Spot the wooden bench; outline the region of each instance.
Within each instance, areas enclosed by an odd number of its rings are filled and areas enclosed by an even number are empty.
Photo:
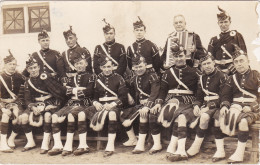
[[[103,137],[101,136],[101,132],[97,132],[97,136],[93,137],[95,136],[89,136],[87,137],[87,141],[97,141],[97,145],[96,149],[99,150],[101,147],[103,141],[107,141],[108,139],[107,137]],[[41,135],[34,135],[34,140],[43,140],[43,136]],[[77,132],[75,132],[73,140],[79,141],[79,137]],[[15,139],[19,139],[26,140],[26,136],[24,135],[17,135],[19,136]],[[51,135],[51,139],[50,146],[53,146],[54,144],[53,138]],[[65,140],[64,141],[66,140],[66,136],[61,136],[61,140]]]
[[[252,138],[252,142],[251,155],[250,160],[254,163],[258,163],[259,161],[259,135],[260,125],[260,121],[256,121],[255,123],[250,126],[250,130]]]

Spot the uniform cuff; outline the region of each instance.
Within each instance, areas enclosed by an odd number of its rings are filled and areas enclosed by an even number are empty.
[[[208,102],[207,105],[208,108],[209,106],[209,110],[210,109],[216,108],[216,106],[215,102]]]
[[[155,104],[159,104],[162,105],[163,104],[163,100],[161,99],[156,99],[155,102]]]
[[[154,106],[154,102],[150,101],[146,101],[148,102],[144,105],[147,106],[148,108],[152,108]]]
[[[224,101],[220,104],[220,108],[223,108],[221,107],[225,106],[229,109],[231,105],[230,102],[226,101]]]
[[[66,92],[66,95],[71,95],[72,94],[73,88],[68,88]]]
[[[117,99],[119,100],[116,100],[115,102],[117,105],[119,107],[123,105],[121,100]]]
[[[193,106],[194,108],[197,104],[197,106],[201,107],[202,103],[198,101],[194,101]]]
[[[78,91],[77,94],[78,98],[85,98],[85,93],[84,95],[83,91]]]

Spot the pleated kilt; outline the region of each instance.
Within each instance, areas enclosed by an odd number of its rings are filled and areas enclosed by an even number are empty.
[[[96,108],[94,107],[96,106],[91,106],[87,107],[84,111],[86,115],[86,116],[90,121],[92,119],[94,115],[98,112]],[[114,111],[116,113],[117,119],[118,120],[119,120],[119,116],[120,112],[122,109],[120,109],[116,107],[117,108],[115,108],[109,111]]]
[[[260,119],[260,114],[258,113],[250,112],[246,112],[248,113],[241,112],[238,116],[235,124],[237,125],[243,118],[247,120],[248,124],[249,125],[250,125],[256,121]],[[217,110],[216,111],[214,115],[213,118],[219,121],[220,109],[219,109]]]
[[[130,119],[131,116],[140,109],[144,107],[143,105],[135,105],[135,106],[125,109],[122,111],[121,110],[120,119],[122,121],[129,119]]]
[[[85,112],[88,107],[89,107],[91,103],[90,99],[84,98],[86,99],[78,100],[69,100],[65,106],[56,112],[54,113],[56,114],[60,117],[61,116],[66,116],[70,113],[76,118],[81,111],[85,111],[83,112],[87,113]]]

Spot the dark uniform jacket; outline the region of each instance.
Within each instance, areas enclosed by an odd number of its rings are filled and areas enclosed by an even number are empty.
[[[122,76],[123,76],[124,73],[126,69],[127,63],[126,58],[126,54],[124,46],[121,44],[115,42],[115,41],[111,43],[108,43],[110,44],[104,43],[103,45],[106,50],[107,54],[108,53],[116,62],[117,60],[118,66],[114,63],[115,66],[117,66],[117,69],[114,71],[117,73]],[[102,49],[100,45],[97,45],[95,49],[94,56],[94,70],[96,75],[100,74],[102,72],[100,68],[99,62],[100,54],[107,56],[106,55],[106,54],[103,49]]]
[[[194,59],[199,60],[200,54],[202,54],[204,52],[203,49],[202,43],[200,38],[198,34],[194,33],[193,34],[193,41],[195,45],[196,49],[191,55],[191,61],[187,61],[187,64],[192,67],[193,67],[193,66],[194,62],[193,64]],[[161,56],[161,61],[164,62],[166,61],[166,57],[168,46],[167,48],[168,43],[168,39],[167,39],[163,52],[163,54]],[[176,33],[178,32],[174,32],[172,33],[168,36],[174,35],[178,34]]]
[[[199,78],[199,74],[196,68],[191,68],[191,67],[187,65],[183,65],[185,66],[179,67],[173,66],[172,69],[173,69],[176,76],[188,87],[191,92],[192,90],[194,94],[193,95],[196,93],[198,80]],[[161,83],[160,90],[156,103],[162,104],[166,98],[167,95],[169,90],[177,89],[182,90],[186,90],[183,86],[179,85],[179,84],[174,77],[171,72],[169,68],[168,70],[166,70],[162,77]],[[174,94],[177,96],[185,96],[185,94]]]
[[[61,60],[61,56],[59,52],[55,50],[49,49],[45,50],[40,50],[39,53],[40,52],[42,57],[46,62],[54,71],[56,74],[60,75],[64,72],[64,68],[60,65],[59,66],[60,61],[58,60]],[[37,51],[36,53],[35,51],[32,55],[34,59],[36,59],[40,67],[40,71],[42,72],[53,73],[53,71],[48,68],[43,62],[39,56]],[[26,69],[23,72],[23,74],[27,77],[29,77],[29,74]]]
[[[243,51],[247,52],[247,50],[243,37],[240,33],[235,30],[233,30],[223,33],[223,32],[219,34],[219,35],[212,38],[211,39],[208,46],[208,51],[212,54],[215,59],[216,60],[220,61],[221,60],[226,60],[231,59],[226,53],[222,50],[221,46],[225,46],[224,47],[231,56],[235,50],[235,48],[233,44],[237,44]],[[229,69],[227,68],[231,65],[233,65],[231,60],[231,62],[226,64],[218,64],[216,61],[217,66],[221,69]]]
[[[45,97],[49,95],[51,95],[51,97],[44,100],[45,105],[55,105],[60,106],[62,98],[65,94],[65,87],[61,86],[56,80],[50,77],[49,77],[44,80],[40,78],[40,74],[38,77],[32,78],[27,79],[25,83],[24,99],[26,107],[27,105],[29,109],[32,104],[30,103],[34,103],[41,102],[43,101],[39,101],[35,98]],[[34,89],[29,83],[29,79],[33,85],[36,89]],[[45,93],[47,94],[37,91],[37,89],[48,93]]]
[[[120,108],[126,105],[127,103],[127,95],[128,91],[126,87],[124,79],[120,75],[116,73],[112,73],[111,75],[107,76],[106,76],[102,73],[101,73],[97,76],[97,80],[100,80],[105,86],[111,90],[116,94],[117,94],[118,99],[111,101],[102,101],[98,100],[101,98],[108,97],[113,97],[115,96],[102,87],[98,81],[95,82],[94,97],[93,101],[97,101],[101,103],[112,102],[114,101],[117,105],[118,108]]]
[[[249,92],[257,97],[257,101],[255,102],[259,105],[254,107],[253,106],[252,103],[241,103],[233,101],[233,98],[237,98],[241,97],[246,98],[253,98],[249,96],[244,94],[239,90],[234,81],[233,76],[230,76],[225,85],[223,89],[223,93],[221,99],[221,107],[225,105],[225,106],[230,107],[231,103],[234,103],[239,104],[243,106],[252,106],[251,108],[253,108],[253,111],[259,111],[260,95],[260,75],[258,71],[249,69],[246,73],[242,74],[236,73],[235,76],[238,83],[241,88]]]
[[[66,53],[68,57],[69,62],[74,66],[74,59],[78,57],[77,54],[83,55],[82,54],[84,53],[87,60],[88,65],[86,69],[86,71],[92,73],[92,67],[91,56],[89,52],[86,48],[82,48],[78,45],[74,47],[67,50],[66,49]],[[67,58],[66,60],[65,52],[63,52],[62,55],[62,61],[61,59],[59,65],[63,66],[64,70],[61,76],[62,77],[66,77],[66,73],[76,73],[76,70],[73,70],[68,63]]]
[[[152,65],[152,66],[157,74],[158,73],[160,72],[160,68],[162,68],[162,63],[160,59],[159,51],[156,45],[150,41],[145,39],[142,39],[142,40],[134,42],[132,45],[135,52],[134,53],[137,53],[144,57],[147,63],[147,65]],[[132,59],[134,56],[133,52],[131,46],[129,46],[127,50],[127,59],[129,68],[132,69]]]
[[[73,105],[71,104],[79,103],[80,105],[89,106],[90,104],[90,99],[94,98],[93,97],[94,87],[95,81],[95,77],[93,74],[86,72],[81,72],[83,73],[79,73],[74,77],[72,77],[68,78],[68,82],[66,86],[67,86],[66,95],[71,99],[68,101],[68,105]],[[73,89],[77,87],[83,87],[86,89],[78,90],[77,91],[77,95],[73,94]]]
[[[24,79],[22,75],[19,73],[17,73],[17,72],[12,75],[9,75],[4,72],[2,72],[1,75],[3,78],[9,89],[17,96],[18,96],[21,86],[22,88],[24,84]],[[3,99],[12,99],[12,98],[4,86],[1,80],[0,82],[0,98]]]
[[[154,102],[157,97],[159,93],[160,87],[160,81],[156,73],[146,71],[144,74],[145,75],[137,76],[133,76],[135,77],[131,78],[130,85],[131,86],[130,93],[133,95],[131,96],[135,96],[135,101],[140,103],[140,100],[144,100],[147,99],[147,103],[144,105],[146,106],[150,108],[151,108],[154,106]],[[145,95],[148,94],[149,96]],[[142,92],[139,91],[141,90]],[[142,93],[144,92],[145,94]]]
[[[196,100],[193,105],[197,105],[200,107],[203,105],[205,105],[211,109],[212,108],[218,108],[220,103],[220,99],[213,100],[209,100],[207,101],[203,99],[207,96],[215,96],[211,94],[207,94],[202,90],[202,86],[203,84],[203,88],[208,91],[217,94],[218,94],[219,99],[221,97],[223,87],[227,78],[227,76],[223,73],[217,69],[216,68],[213,72],[208,75],[204,74],[202,76],[202,85],[200,80],[201,76],[200,75],[198,86],[196,97]]]

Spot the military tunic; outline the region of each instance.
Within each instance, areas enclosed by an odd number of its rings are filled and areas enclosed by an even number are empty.
[[[62,74],[61,77],[66,77],[67,75],[67,73],[76,73],[76,70],[69,65],[69,61],[74,67],[74,61],[78,56],[76,55],[80,54],[80,55],[84,54],[87,61],[88,65],[86,68],[86,71],[92,73],[92,67],[91,56],[89,52],[86,48],[82,48],[78,45],[76,45],[76,46],[67,50],[66,49],[66,54],[64,51],[62,54],[62,60],[60,60],[59,65],[63,66],[64,70],[61,74]],[[67,58],[66,56],[67,54]]]
[[[68,82],[66,86],[66,95],[69,99],[64,107],[57,112],[55,113],[59,116],[67,116],[70,112],[75,118],[79,112],[83,111],[85,112],[87,117],[89,116],[87,110],[86,112],[86,107],[90,106],[91,104],[91,100],[93,97],[94,87],[95,77],[93,74],[86,72],[81,72],[83,73],[79,73],[73,77],[68,77]],[[75,91],[77,92],[72,91],[76,89],[77,88],[83,88],[79,90]]]
[[[155,100],[157,97],[159,93],[160,87],[160,81],[158,77],[155,73],[146,71],[144,74],[145,75],[137,76],[137,75],[132,78],[130,82],[130,92],[133,97],[134,95],[136,106],[128,108],[129,109],[124,110],[124,113],[120,116],[124,119],[128,118],[131,115],[144,106],[147,106],[148,108],[152,108],[154,105]]]
[[[56,96],[55,92],[51,90],[48,86],[48,83],[41,79],[39,74],[39,76],[35,77],[32,77],[26,80],[25,85],[24,98],[25,104],[27,108],[26,112],[29,113],[34,103],[41,102],[45,103],[45,107],[49,105],[53,105],[58,107],[57,108],[51,109],[50,112],[53,113],[57,111],[61,105],[61,101],[53,96]],[[59,83],[57,82],[52,82],[57,84]],[[44,99],[40,101],[38,99]],[[54,79],[50,81],[55,81]],[[30,83],[31,81],[31,85]]]
[[[202,43],[200,38],[198,34],[194,33],[193,34],[193,41],[195,45],[195,49],[196,48],[194,52],[192,52],[191,57],[191,59],[188,59],[186,60],[188,65],[191,67],[195,66],[194,65],[194,60],[199,60],[200,54],[204,53]],[[167,39],[164,49],[163,54],[161,56],[161,61],[164,62],[166,61],[166,57],[168,46],[167,47],[168,43],[168,39]],[[177,36],[177,32],[176,31],[172,33],[168,36],[170,37],[171,36]],[[187,31],[186,29],[185,31]]]
[[[43,72],[49,73],[53,75],[60,75],[64,72],[64,68],[59,64],[61,59],[61,56],[59,52],[55,50],[49,49],[45,49],[47,50],[41,50],[38,52],[34,52],[32,55],[33,58],[36,59],[37,62],[40,67],[40,71]],[[45,61],[53,70],[53,71],[48,67],[46,66],[40,57],[38,53],[40,53],[42,57]],[[25,69],[23,72],[23,74],[27,77],[29,77],[29,74],[27,70]]]
[[[113,42],[109,43],[104,43],[103,45],[106,50],[106,51],[118,64],[118,65],[114,63],[115,66],[117,66],[117,69],[114,71],[117,73],[122,76],[123,76],[124,73],[126,69],[127,63],[126,58],[126,54],[125,49],[123,45],[115,42],[114,40]],[[100,45],[97,45],[95,49],[94,56],[94,66],[95,74],[97,75],[101,73],[102,72],[100,68],[99,61],[98,61],[100,57],[101,54],[106,56],[106,54]]]
[[[194,116],[192,111],[191,110],[193,101],[195,100],[195,96],[194,96],[196,93],[199,76],[199,74],[196,68],[192,68],[187,65],[186,65],[179,67],[173,66],[172,68],[170,69],[166,70],[162,77],[160,91],[158,97],[155,102],[160,104],[162,105],[163,103],[167,104],[168,100],[172,99],[173,98],[178,99],[180,103],[179,107],[174,113],[174,118],[178,117],[180,114],[184,114],[187,118],[190,118],[190,116]],[[183,86],[178,83],[171,72],[171,70],[172,69],[179,80],[185,84],[187,86],[189,90],[185,89]],[[189,94],[186,93],[188,90]]]
[[[246,47],[245,42],[242,35],[238,32],[235,30],[231,30],[233,31],[223,32],[219,34],[219,35],[212,38],[211,39],[208,46],[208,50],[213,56],[218,67],[222,70],[233,70],[233,61],[231,57],[226,53],[228,52],[232,57],[232,55],[235,50],[234,44],[238,45],[243,51],[247,52],[247,48]],[[222,49],[224,48],[227,52],[226,52]]]
[[[239,86],[244,90],[256,96],[256,100],[254,102],[250,101],[250,102],[246,101],[246,99],[252,99],[252,97],[245,94],[239,90],[235,83],[233,76],[231,76],[230,76],[225,85],[223,89],[223,93],[221,99],[221,107],[225,106],[229,108],[230,106],[234,104],[238,104],[242,106],[242,107],[247,106],[251,107],[251,112],[245,112],[247,113],[242,112],[238,117],[237,123],[241,121],[242,118],[246,118],[248,122],[249,125],[260,118],[259,112],[260,110],[259,106],[260,102],[260,75],[258,71],[249,69],[246,73],[243,74],[237,73],[234,75],[235,76]],[[217,118],[219,114],[216,114],[216,118]]]
[[[24,81],[25,81],[23,77],[20,73],[17,73],[17,72],[11,75],[8,74],[4,72],[2,72],[1,75],[3,79],[7,85],[10,91],[14,93],[17,97],[18,99],[13,102],[17,104],[19,108],[20,112],[18,113],[21,113],[25,107],[24,108],[23,99],[24,85]],[[4,86],[1,80],[0,83],[0,109],[5,107],[8,103],[4,100],[13,99],[12,97]],[[1,120],[2,112],[2,111],[0,111],[0,118]]]
[[[210,115],[211,117],[215,112],[215,111],[219,109],[220,103],[220,98],[222,93],[223,87],[227,78],[227,76],[223,73],[217,69],[216,68],[213,72],[208,75],[204,74],[200,78],[198,85],[197,93],[196,95],[196,99],[193,104],[193,106],[197,105],[200,107],[208,107],[209,109],[206,113]],[[216,94],[218,95],[214,95],[209,93],[205,93],[204,89],[207,92],[212,92]],[[201,85],[201,81],[202,79],[202,83]],[[203,85],[203,90],[202,88]]]
[[[134,51],[133,53],[131,46],[128,47],[127,52],[127,59],[129,68],[132,69],[132,58],[134,57],[134,53],[137,53],[144,57],[146,61],[148,70],[154,69],[156,73],[158,73],[160,72],[160,68],[162,68],[162,63],[160,59],[159,51],[156,45],[150,41],[145,39],[144,39],[137,41],[132,44]]]

